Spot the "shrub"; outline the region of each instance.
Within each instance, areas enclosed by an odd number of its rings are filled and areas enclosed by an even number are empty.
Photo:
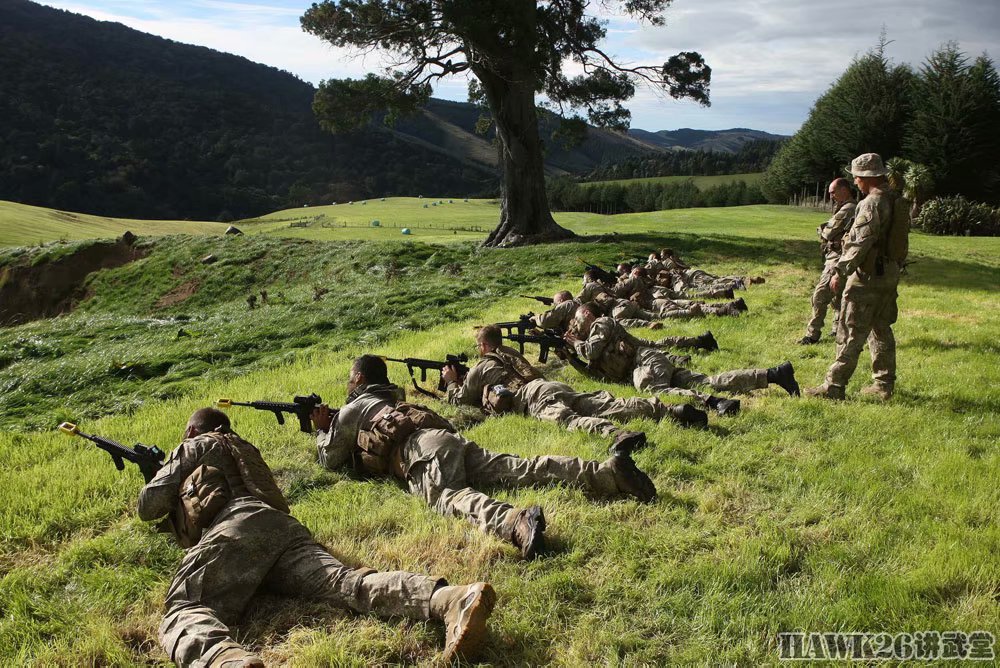
[[[933,234],[950,235],[1000,236],[1000,210],[983,203],[971,201],[961,196],[934,198],[925,204],[916,220],[915,226],[922,230]]]

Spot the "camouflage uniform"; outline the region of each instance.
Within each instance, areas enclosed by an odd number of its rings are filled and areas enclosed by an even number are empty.
[[[651,322],[663,319],[674,318],[697,317],[696,313],[689,309],[683,309],[673,303],[673,308],[664,305],[663,313],[657,313],[644,309],[638,304],[629,300],[614,298],[604,303],[612,303],[609,316],[620,322],[625,327],[646,327]],[[547,329],[559,329],[563,331],[569,331],[577,307],[584,303],[579,300],[567,300],[542,313],[535,316],[534,320],[539,327]],[[677,347],[684,347],[691,344],[690,337],[670,337],[669,340]]]
[[[141,519],[148,521],[170,516],[178,527],[178,506],[182,493],[190,497],[196,493],[197,476],[191,476],[201,466],[211,466],[223,472],[231,496],[204,531],[197,543],[188,549],[166,595],[165,614],[159,633],[160,642],[171,659],[179,666],[207,666],[223,651],[241,647],[232,637],[229,625],[237,622],[255,592],[262,589],[281,594],[327,601],[337,607],[386,617],[398,615],[420,620],[430,619],[430,596],[443,580],[405,572],[379,573],[371,569],[346,567],[315,542],[309,531],[290,515],[271,474],[259,456],[249,458],[254,472],[252,481],[245,481],[231,451],[221,444],[226,436],[213,432],[185,440],[141,492],[138,509]],[[251,493],[250,489],[269,488],[268,503]]]
[[[842,249],[842,239],[849,230],[855,214],[856,203],[853,199],[843,203],[834,214],[818,231],[825,250],[824,259],[824,269],[812,295],[812,316],[807,326],[806,337],[814,341],[821,338],[823,324],[828,306],[832,306],[833,318],[832,332],[836,335],[838,328],[840,306],[844,285],[835,293],[830,286],[831,280],[836,273]]]
[[[609,380],[620,382],[632,382],[637,389],[661,393],[696,397],[706,402],[709,395],[692,389],[705,385],[715,390],[741,393],[768,387],[767,369],[750,369],[730,371],[712,376],[708,376],[680,367],[681,360],[666,353],[659,348],[659,344],[634,337],[611,318],[598,318],[594,322],[586,339],[575,343],[576,353],[586,359],[591,370]]]
[[[528,382],[514,392],[511,412],[557,423],[571,430],[580,430],[604,436],[612,436],[621,431],[611,420],[626,421],[637,418],[649,418],[660,421],[669,415],[669,408],[657,399],[616,398],[607,391],[579,393],[567,384],[538,378]],[[448,384],[447,400],[454,405],[469,405],[483,408],[484,390],[497,385],[509,386],[513,378],[509,368],[493,357],[485,357],[472,368],[461,385],[454,383]],[[518,357],[525,366],[531,364],[516,351],[503,345],[498,351],[505,356]]]
[[[867,339],[872,359],[873,378],[876,386],[891,393],[896,379],[896,349],[894,336],[891,326],[897,319],[897,290],[900,272],[899,264],[887,257],[879,257],[878,243],[892,219],[892,204],[897,195],[885,184],[880,187],[873,187],[865,198],[857,205],[854,222],[844,242],[843,251],[836,265],[836,270],[841,277],[847,276],[837,338],[836,358],[826,374],[826,385],[842,394],[856,367],[862,350]],[[881,275],[875,266],[881,265]]]
[[[609,461],[601,463],[568,457],[550,456],[527,458],[489,452],[458,434],[439,429],[422,429],[412,433],[400,450],[405,484],[411,494],[422,498],[438,513],[464,518],[483,531],[511,542],[518,510],[509,504],[493,499],[475,488],[484,485],[528,486],[561,482],[580,487],[597,497],[613,496],[621,492]],[[372,420],[387,404],[396,402],[402,395],[400,388],[392,385],[369,385],[356,388],[340,411],[331,431],[318,433],[317,442],[320,464],[334,470],[350,462],[357,449],[359,432],[370,427]]]

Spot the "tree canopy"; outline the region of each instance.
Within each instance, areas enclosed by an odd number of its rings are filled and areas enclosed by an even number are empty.
[[[336,46],[386,53],[391,63],[383,74],[370,74],[361,80],[329,80],[322,83],[313,105],[324,126],[335,132],[361,127],[380,111],[387,110],[389,119],[414,111],[428,99],[435,81],[469,72],[476,80],[472,95],[484,101],[496,126],[501,169],[501,222],[486,243],[504,245],[562,238],[571,234],[553,222],[545,196],[542,142],[539,138],[536,95],[543,95],[550,110],[564,119],[565,134],[578,136],[585,128],[585,119],[596,126],[626,130],[631,114],[622,104],[635,94],[637,85],[645,84],[675,98],[689,98],[707,106],[711,70],[698,52],[681,52],[659,65],[627,65],[600,47],[607,33],[606,22],[595,14],[595,5],[652,25],[662,25],[671,0],[629,0],[595,3],[587,0],[328,0],[312,6],[302,18],[303,29]]]

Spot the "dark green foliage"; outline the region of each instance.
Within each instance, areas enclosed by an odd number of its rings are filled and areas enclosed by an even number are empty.
[[[1000,178],[997,156],[1000,151],[1000,76],[989,58],[980,55],[971,65],[955,44],[947,44],[928,58],[914,86],[914,111],[907,130],[905,149],[907,158],[930,167],[937,195],[963,194],[974,199],[998,201]]]
[[[741,180],[717,185],[701,190],[691,180],[680,183],[646,183],[640,182],[628,184],[612,183],[590,186],[581,185],[567,178],[553,179],[548,184],[548,197],[553,209],[564,211],[582,211],[605,214],[633,213],[682,208],[738,206],[764,203],[765,199],[759,187]]]
[[[485,186],[484,172],[467,170],[459,161],[376,130],[333,138],[320,129],[310,107],[316,89],[288,73],[204,48],[180,44],[112,24],[19,0],[4,0],[0,10],[0,198],[118,217],[228,219],[257,215],[286,206],[398,194],[432,193],[473,194]]]
[[[995,208],[983,203],[970,201],[963,196],[952,196],[932,199],[924,205],[919,216],[915,222],[915,226],[924,231],[935,234],[948,235],[1000,236],[1000,208]]]
[[[885,55],[883,43],[873,51],[853,61],[843,75],[815,103],[806,122],[790,141],[784,144],[772,162],[761,187],[771,202],[783,202],[805,185],[811,193],[816,183],[825,183],[843,174],[843,170],[855,156],[867,152],[877,152],[886,159],[900,154],[906,124],[910,116],[909,89],[915,76],[906,65],[892,65]]]
[[[784,143],[779,141],[752,140],[743,144],[737,153],[721,151],[678,151],[661,154],[649,154],[630,156],[624,159],[603,164],[586,176],[586,180],[593,181],[673,176],[715,175],[763,172]]]

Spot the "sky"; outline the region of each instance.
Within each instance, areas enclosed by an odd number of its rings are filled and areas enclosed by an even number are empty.
[[[804,122],[812,105],[856,57],[876,46],[883,27],[890,42],[886,54],[895,62],[919,66],[928,55],[947,41],[957,42],[964,53],[1000,58],[1000,0],[840,0],[833,2],[782,0],[674,0],[663,27],[644,26],[624,16],[602,12],[609,28],[604,50],[628,64],[660,64],[679,51],[699,51],[713,69],[709,109],[690,101],[677,101],[642,87],[627,105],[632,112],[632,127],[655,131],[686,127],[712,130],[743,127],[790,135]],[[205,46],[286,70],[315,85],[325,78],[359,77],[384,67],[387,61],[377,54],[364,57],[329,46],[299,28],[299,19],[312,0],[43,0],[42,4],[84,14],[185,43]],[[467,80],[453,77],[436,85],[434,96],[463,101],[467,98]]]

